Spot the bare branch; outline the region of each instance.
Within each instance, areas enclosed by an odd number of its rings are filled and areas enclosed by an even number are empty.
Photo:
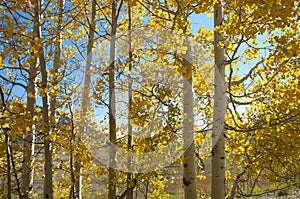
[[[264,62],[263,58],[262,60],[258,61],[260,62],[257,62],[255,66],[253,66],[245,76],[239,80],[233,81],[230,83],[229,82],[229,86],[233,86],[238,85],[242,83],[249,78],[252,74],[254,70],[258,68],[258,66]]]

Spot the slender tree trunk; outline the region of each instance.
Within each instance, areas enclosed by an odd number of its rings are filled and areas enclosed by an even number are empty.
[[[40,66],[41,78],[41,89],[43,89],[42,103],[43,117],[43,126],[45,127],[44,138],[44,151],[45,155],[44,170],[44,176],[45,174],[44,182],[44,195],[43,197],[49,199],[47,198],[53,199],[53,194],[52,171],[52,156],[51,141],[49,138],[50,129],[49,122],[49,113],[48,102],[47,89],[48,77],[46,68],[46,64],[44,56],[44,52],[43,48],[42,43],[37,43],[34,45],[38,46],[38,58],[38,62]],[[41,37],[40,16],[41,4],[40,0],[36,0],[34,7],[34,34],[40,41]]]
[[[57,24],[56,37],[54,42],[55,46],[55,50],[53,66],[54,71],[53,78],[53,85],[59,84],[58,83],[58,74],[60,66],[61,46],[61,25],[63,21],[63,16],[64,0],[59,0],[58,7],[58,17]],[[50,104],[50,110],[51,132],[54,132],[55,130],[55,115],[56,107],[57,99],[56,101],[57,96],[56,93],[55,95],[51,97]]]
[[[43,123],[45,127],[44,140],[45,156],[44,171],[45,169],[44,189],[44,198],[53,198],[53,194],[52,173],[52,156],[51,141],[49,137],[50,134],[49,121],[48,98],[46,93],[45,95],[42,99],[43,109]],[[45,89],[47,86],[47,73],[45,63],[45,61],[43,65],[41,61],[42,84],[42,89]]]
[[[135,199],[138,199],[138,189],[136,189],[135,192]]]
[[[75,188],[74,184],[75,180],[74,167],[74,147],[73,149],[74,140],[71,138],[69,138],[69,146],[71,147],[69,156],[70,158],[69,162],[70,166],[69,171],[70,169],[71,182],[72,180],[73,185],[72,185],[70,190],[69,199],[75,198]],[[71,104],[72,103],[68,102],[68,105],[71,118],[71,132],[72,136],[75,136],[74,127],[74,115],[72,109]]]
[[[3,129],[1,130],[3,130],[5,135],[6,151],[7,170],[7,197],[8,199],[12,199],[12,188],[11,171],[10,154],[9,140],[9,136],[7,135],[7,131]]]
[[[9,150],[10,154],[11,162],[12,167],[14,176],[16,181],[16,184],[17,188],[15,190],[18,192],[19,198],[22,198],[22,196],[20,184],[18,176],[18,172],[16,168],[16,165],[12,151],[12,147],[9,143]]]
[[[197,199],[196,186],[196,181],[195,160],[194,137],[194,117],[193,106],[194,108],[193,85],[192,79],[193,77],[193,70],[192,65],[193,64],[189,63],[190,57],[190,44],[188,40],[188,37],[183,35],[185,40],[184,44],[187,48],[187,52],[185,56],[183,56],[183,110],[184,114],[183,123],[183,143],[185,147],[187,147],[183,155],[183,181],[184,193],[185,199]],[[187,31],[187,27],[185,24],[182,28],[185,35]],[[187,13],[183,13],[184,15],[184,21],[187,21],[188,17]],[[182,26],[182,24],[180,21],[179,25]]]
[[[146,183],[145,187],[146,185],[145,190],[145,194],[144,195],[145,199],[149,198],[148,197],[149,188],[150,180],[148,176],[147,179]]]
[[[23,158],[22,167],[21,184],[21,188],[22,198],[27,198],[31,197],[33,182],[33,164],[34,160],[35,146],[34,142],[35,140],[35,130],[34,125],[30,125],[32,126],[29,126],[29,131],[25,137],[23,147]],[[35,104],[36,104],[36,97],[35,84],[37,73],[36,69],[37,67],[37,58],[30,66],[28,74],[27,98],[26,115],[26,116],[29,120],[33,120]],[[32,44],[33,46],[34,44],[33,42],[36,35],[34,35],[38,30],[38,26],[34,25]],[[36,23],[37,23],[38,18],[35,15],[33,20],[35,24]]]
[[[116,143],[116,120],[115,116],[116,110],[115,105],[116,101],[115,96],[115,48],[117,24],[117,4],[116,0],[112,0],[112,12],[111,16],[112,16],[111,28],[110,49],[110,57],[109,78],[109,138],[111,143],[115,145]],[[114,151],[110,151],[110,159],[108,173],[109,171],[108,178],[109,182],[108,189],[108,198],[111,199],[115,199],[116,197],[116,179],[114,165],[115,167],[115,153]]]
[[[8,133],[8,128],[3,128],[1,127],[0,129],[3,133],[5,138],[6,152],[7,171],[7,185],[7,198],[10,199],[12,198],[12,186],[11,161],[12,159],[12,165],[14,165],[14,164],[11,152],[10,139]],[[6,106],[4,96],[4,94],[1,87],[0,89],[0,96],[2,105],[1,109],[1,113],[4,113],[6,110]],[[20,191],[19,186],[19,182],[18,185],[18,191]],[[4,117],[6,116],[0,118],[1,119],[7,119]],[[16,177],[16,179],[18,183],[18,179]],[[19,195],[21,196],[20,193]]]
[[[128,151],[131,151],[132,149],[132,131],[131,118],[130,114],[132,111],[132,79],[130,75],[129,74],[128,83],[128,134],[127,147]],[[132,45],[131,26],[131,13],[130,4],[128,1],[128,35],[129,39],[128,43],[129,47],[129,71],[133,70],[132,69]],[[127,199],[133,199],[133,191],[134,187],[132,184],[132,178],[133,174],[129,172],[128,171],[127,178]],[[128,163],[128,168],[130,168],[131,162],[131,160],[129,156]]]
[[[73,185],[71,187],[69,198],[69,199],[76,198],[75,195],[76,197],[75,191],[76,193],[75,189],[74,182],[77,182],[75,181],[74,168],[74,164],[73,151],[71,148],[70,155],[70,173],[71,179],[73,183]],[[71,141],[70,139],[70,145],[74,144],[73,143],[72,139]]]
[[[194,124],[193,107],[193,103],[194,99],[192,90],[193,86],[192,82],[193,72],[192,65],[187,61],[189,60],[185,58],[183,61],[185,72],[183,80],[183,88],[184,96],[183,94],[184,111],[183,130],[184,134],[183,136],[184,146],[188,146],[187,150],[184,152],[184,156],[183,182],[185,199],[197,199],[196,188],[196,181],[195,162],[194,139]],[[187,56],[189,56],[190,50],[188,46]],[[186,45],[189,45],[187,40]]]
[[[22,167],[21,184],[21,188],[22,198],[27,198],[31,197],[32,190],[33,186],[33,175],[34,175],[33,171],[33,167],[35,148],[35,143],[34,145],[35,137],[35,129],[34,125],[28,127],[30,129],[28,133],[25,137],[23,147],[23,158]],[[35,103],[35,92],[36,94],[35,89],[36,67],[36,63],[35,63],[31,66],[30,67],[29,72],[29,76],[27,90],[27,105],[26,116],[29,120],[33,119]]]
[[[215,31],[214,34],[214,40],[215,62],[215,86],[214,101],[213,124],[213,128],[212,137],[214,145],[212,149],[212,199],[221,199],[225,198],[225,139],[224,135],[225,131],[224,126],[226,110],[226,104],[225,81],[225,77],[224,54],[224,49],[217,44],[222,41],[222,37],[219,32]],[[214,27],[222,25],[222,9],[221,4],[214,4]]]
[[[88,44],[87,49],[87,53],[86,64],[84,81],[82,97],[81,105],[82,109],[81,116],[81,120],[82,126],[81,124],[79,128],[79,132],[83,133],[87,130],[86,129],[83,124],[86,120],[87,111],[89,110],[90,99],[89,98],[90,85],[91,73],[91,65],[93,57],[92,57],[94,41],[95,24],[96,10],[96,0],[92,0],[92,10],[89,27]],[[75,152],[75,156],[74,167],[75,171],[74,173],[75,175],[74,180],[75,180],[73,189],[75,190],[74,197],[79,199],[83,198],[82,197],[81,189],[82,183],[81,175],[82,171],[80,156],[80,151],[76,150]],[[79,134],[76,139],[76,144],[79,144],[81,142]]]
[[[61,25],[63,21],[64,0],[59,0],[58,5],[58,15],[57,24],[56,37],[54,42],[55,48],[54,60],[53,65],[54,72],[53,77],[53,85],[58,84],[58,72],[60,67],[61,45],[61,29],[62,29]],[[47,194],[49,195],[49,199],[53,197],[52,178],[52,151],[50,141],[45,137],[45,170],[44,193],[44,197],[47,198]],[[46,135],[49,131],[49,134],[54,133],[56,120],[55,119],[56,115],[55,115],[57,99],[56,101],[57,94],[56,96],[56,92],[50,99],[50,118],[48,118],[48,111],[44,116],[44,123],[46,120],[46,125],[48,125]],[[41,55],[43,62],[42,64],[41,62],[42,81],[43,86],[46,86],[48,77],[47,76],[46,67],[44,59],[44,55]],[[48,106],[44,104],[48,104],[47,95],[43,98],[43,109],[48,110]],[[45,178],[47,174],[47,179]]]

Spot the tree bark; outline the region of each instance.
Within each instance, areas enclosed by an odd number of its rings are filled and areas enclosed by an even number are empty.
[[[129,74],[128,81],[128,134],[127,147],[128,151],[131,151],[132,149],[132,131],[131,118],[130,114],[132,111],[132,79],[130,75]],[[128,1],[128,41],[129,39],[128,43],[129,49],[128,47],[129,53],[129,71],[133,70],[132,69],[132,56],[133,58],[132,51],[132,46],[131,27],[131,11],[130,4]],[[127,178],[127,199],[133,199],[133,190],[134,188],[132,184],[132,178],[133,174],[129,172],[128,171]],[[128,168],[130,168],[131,162],[131,160],[129,156],[128,163]]]
[[[83,124],[86,120],[86,115],[89,109],[88,108],[90,103],[89,98],[90,85],[91,75],[91,68],[93,56],[92,55],[93,51],[95,27],[96,19],[95,21],[96,15],[96,0],[92,0],[92,10],[89,27],[88,44],[87,49],[87,53],[86,64],[84,81],[82,97],[81,106],[82,107],[81,112],[81,124],[78,131],[84,134],[86,131],[86,129]],[[81,191],[82,181],[81,176],[82,170],[80,156],[80,151],[76,150],[75,153],[75,160],[74,165],[75,173],[74,171],[75,176],[74,181],[75,179],[73,191],[74,189],[74,198],[82,199],[82,195]],[[79,144],[81,142],[80,135],[78,135],[76,139],[76,144]]]
[[[183,118],[183,146],[186,147],[183,156],[183,176],[184,198],[187,199],[197,199],[196,186],[196,181],[195,160],[194,134],[194,113],[193,109],[194,105],[193,86],[193,81],[192,83],[193,75],[193,69],[192,64],[188,61],[190,61],[190,44],[188,40],[188,36],[186,35],[187,31],[187,25],[182,25],[184,24],[179,20],[179,25],[183,32],[182,38],[185,40],[184,45],[187,49],[186,54],[180,55],[182,56],[183,72]],[[184,23],[188,20],[188,14],[185,11],[183,14]]]
[[[184,58],[183,64],[184,64],[185,72],[183,80],[183,90],[184,94],[183,95],[184,111],[183,130],[184,134],[183,136],[184,146],[189,146],[184,153],[183,172],[183,182],[185,199],[197,199],[196,188],[196,180],[195,163],[194,140],[194,127],[193,104],[194,99],[193,94],[193,85],[192,81],[193,73],[192,65],[189,63],[187,58]],[[188,47],[187,56],[189,56],[189,46]],[[187,41],[186,40],[186,45],[189,45]]]
[[[61,46],[61,25],[63,21],[64,1],[65,0],[59,0],[58,9],[58,17],[57,24],[56,37],[54,42],[55,48],[54,60],[53,65],[54,72],[53,79],[53,85],[57,84],[58,82],[58,74],[60,66]],[[51,96],[50,105],[50,117],[52,122],[51,127],[51,132],[54,132],[55,130],[55,117],[56,105],[57,99],[56,101],[57,95],[55,94],[52,98]]]
[[[111,144],[115,145],[116,143],[116,120],[115,115],[116,111],[115,104],[115,70],[115,50],[116,40],[117,18],[117,4],[116,0],[112,0],[112,11],[111,15],[112,19],[111,24],[111,28],[110,49],[110,57],[109,78],[109,137]],[[115,168],[114,170],[115,162],[115,152],[110,150],[109,159],[110,157],[108,173],[109,171],[108,178],[109,182],[108,189],[108,198],[111,199],[115,199],[116,197],[116,185]]]
[[[212,156],[212,199],[221,199],[225,198],[225,135],[224,137],[225,130],[224,126],[226,110],[226,104],[225,81],[225,77],[224,54],[224,49],[219,46],[219,42],[223,41],[220,33],[214,30],[214,37],[215,71],[214,83],[215,85],[214,101],[213,122],[213,128],[212,137],[213,141]],[[222,9],[221,4],[214,4],[214,27],[222,25]]]
[[[29,198],[32,192],[33,180],[33,167],[35,147],[34,140],[35,142],[35,130],[34,125],[30,125],[32,126],[29,126],[29,131],[25,137],[23,147],[23,158],[22,167],[21,184],[21,188],[22,198]],[[35,60],[30,66],[28,73],[27,97],[26,114],[27,119],[32,120],[34,115],[35,110],[34,110],[36,103],[36,93],[35,89],[36,89],[35,85],[37,73],[36,69],[37,67],[37,59],[35,59]],[[32,44],[34,47],[34,38],[36,37],[35,33],[38,32],[38,26],[34,25]],[[34,23],[38,23],[38,18],[34,15],[33,21]]]
[[[10,153],[9,140],[9,136],[7,135],[7,131],[3,129],[2,129],[4,132],[5,136],[6,152],[7,169],[7,197],[8,199],[12,199],[12,187],[11,172]]]
[[[29,131],[25,137],[23,145],[23,159],[22,166],[21,185],[21,189],[22,197],[25,198],[29,198],[32,192],[33,180],[33,167],[35,148],[35,143],[34,145],[35,137],[35,129],[34,125],[30,125],[32,126],[29,126]],[[36,67],[36,63],[35,63],[30,66],[27,90],[27,100],[26,115],[27,119],[32,120],[33,120],[35,103],[35,96],[36,94],[35,89]]]
[[[43,89],[42,102],[43,117],[44,135],[44,151],[45,155],[44,166],[44,176],[45,174],[44,183],[44,195],[43,197],[48,199],[53,199],[53,194],[52,171],[52,156],[51,141],[49,138],[50,129],[49,122],[49,110],[48,103],[47,88],[48,78],[45,59],[44,54],[44,50],[42,45],[42,41],[40,44],[41,36],[40,16],[41,14],[41,4],[40,0],[36,0],[34,7],[34,34],[37,39],[38,39],[38,43],[34,44],[38,47],[38,62],[40,67],[41,77],[41,89]]]
[[[58,84],[58,74],[60,66],[61,46],[61,31],[62,27],[61,26],[63,22],[64,2],[64,0],[59,0],[58,5],[58,17],[56,25],[57,25],[56,36],[54,43],[55,47],[55,49],[53,65],[54,72],[53,77],[53,85]],[[45,183],[52,183],[52,152],[50,144],[50,140],[47,140],[47,143],[45,140],[45,160],[46,158],[45,166],[45,170],[48,174],[48,175],[47,182],[45,177]],[[54,96],[51,97],[50,102],[50,118],[48,119],[44,118],[48,120],[48,125],[52,124],[51,125],[51,128],[49,125],[49,134],[54,133],[55,129],[55,121],[56,114],[55,116],[56,106],[57,101],[56,98],[57,96],[55,92]],[[45,196],[46,198],[48,193],[53,198],[52,187],[48,187],[47,194],[45,190]],[[43,70],[45,70],[46,66],[44,66]],[[43,107],[45,110],[44,105],[44,100],[43,103]],[[47,101],[45,98],[45,103],[47,103]],[[48,74],[44,72],[46,76],[47,75]],[[47,82],[47,76],[45,78]],[[50,119],[50,123],[49,124],[49,119]],[[43,82],[46,84],[48,83]],[[41,69],[42,71],[42,66]]]

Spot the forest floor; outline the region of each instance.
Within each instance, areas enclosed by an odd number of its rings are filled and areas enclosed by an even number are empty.
[[[300,190],[296,191],[291,191],[287,194],[289,195],[283,196],[273,196],[275,195],[264,196],[250,197],[250,199],[300,199]]]

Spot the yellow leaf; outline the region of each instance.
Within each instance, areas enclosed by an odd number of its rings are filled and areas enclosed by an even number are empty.
[[[240,146],[238,147],[241,152],[244,152],[245,151],[244,147]]]
[[[266,117],[266,121],[269,122],[270,122],[270,115],[267,115]]]
[[[35,98],[35,95],[32,93],[28,93],[28,97],[31,98]]]
[[[0,127],[5,128],[9,128],[9,124],[7,123],[4,124]]]
[[[10,114],[8,111],[4,111],[3,116],[7,118],[8,116],[9,118]]]
[[[41,112],[41,108],[37,107],[35,109],[37,113],[40,113]]]
[[[167,143],[168,142],[164,139],[162,142],[163,145],[166,145]]]
[[[69,29],[65,32],[68,32],[66,33],[72,35],[72,31]]]
[[[43,97],[44,95],[45,97],[45,93],[46,94],[48,89],[46,88],[43,88],[39,89],[39,96]]]
[[[68,130],[71,130],[71,126],[67,126],[66,129],[66,130],[70,131]]]
[[[53,87],[54,90],[58,90],[58,85],[56,83]]]
[[[180,28],[178,32],[180,33],[178,34],[180,34],[184,33],[183,32],[182,28],[181,30]]]

